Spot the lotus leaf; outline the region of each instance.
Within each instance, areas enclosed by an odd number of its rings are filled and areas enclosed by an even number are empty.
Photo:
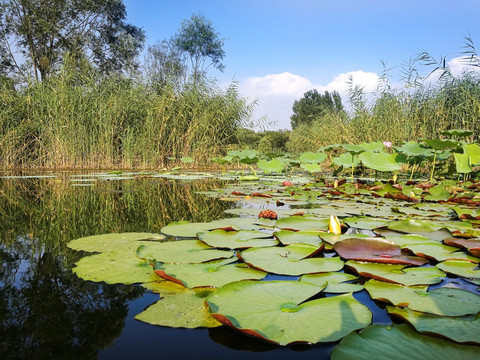
[[[193,328],[204,327],[211,328],[223,325],[211,316],[208,308],[205,303],[205,298],[212,293],[215,289],[208,288],[192,289],[184,289],[174,294],[170,294],[161,299],[149,307],[141,313],[135,316],[136,319],[150,324],[180,328]]]
[[[284,345],[299,342],[315,343],[336,341],[352,331],[367,326],[371,321],[372,315],[369,309],[360,303],[350,294],[305,301],[317,294],[323,288],[316,285],[293,281],[264,281],[260,282],[244,281],[229,284],[219,289],[209,296],[206,300],[212,314],[217,320],[246,334],[256,336],[268,341]]]
[[[424,244],[411,244],[405,245],[401,248],[408,249],[416,255],[424,257],[438,261],[453,260],[465,260],[473,262],[479,262],[480,259],[470,256],[466,254],[462,251],[458,251],[458,248],[438,243],[428,243]]]
[[[352,268],[361,276],[389,282],[407,285],[435,284],[440,283],[445,275],[443,271],[436,267],[416,267],[408,268],[404,265],[392,264],[368,263],[363,263],[355,261],[348,261],[345,265],[350,268]]]
[[[441,132],[441,134],[446,136],[453,137],[451,136],[464,137],[471,136],[473,133],[473,131],[465,129],[453,129],[449,130],[446,130]]]
[[[461,316],[471,314],[477,314],[480,310],[480,296],[471,292],[462,289],[441,287],[427,292],[425,286],[407,286],[395,284],[374,280],[370,280],[365,284],[365,288],[373,299],[390,303],[396,306],[407,307],[412,310],[419,311],[426,313],[445,316]]]
[[[477,270],[478,264],[467,261],[461,260],[449,260],[440,263],[436,265],[437,268],[448,273],[470,279],[480,279],[480,270]]]
[[[352,227],[362,229],[366,229],[370,230],[388,225],[389,221],[387,220],[375,218],[365,217],[351,217],[349,218],[344,218],[343,221],[350,227]]]
[[[170,264],[156,263],[154,267],[154,272],[159,276],[167,280],[172,281],[189,288],[204,287],[220,287],[228,283],[241,280],[259,280],[265,277],[267,273],[246,267],[244,264],[232,264],[233,259],[217,260],[200,264]]]
[[[340,257],[351,260],[356,260],[382,263],[416,265],[423,265],[429,261],[420,257],[405,255],[399,246],[383,239],[375,238],[360,239],[356,238],[352,238],[341,241],[334,244],[334,250],[338,253]]]
[[[322,239],[320,238],[321,234],[324,234],[325,232],[317,230],[318,231],[312,230],[295,231],[289,230],[283,230],[272,233],[283,245],[288,245],[296,243],[301,243],[310,244],[319,247],[322,243]]]
[[[332,158],[333,163],[338,166],[341,166],[345,168],[355,167],[359,165],[360,164],[360,160],[357,155],[353,155],[349,153],[345,153],[337,157]]]
[[[224,251],[213,248],[198,240],[180,240],[177,241],[154,244],[141,245],[137,250],[137,256],[142,259],[153,260],[166,263],[200,263],[213,260],[225,258],[231,258],[234,254],[229,251]]]
[[[473,144],[467,144],[463,145],[463,148],[464,154],[468,154],[469,158],[470,165],[479,165],[480,163],[480,145],[475,143],[471,143]]]
[[[219,248],[240,249],[254,247],[266,247],[278,245],[278,241],[272,237],[272,235],[263,232],[252,230],[228,231],[220,229],[207,232],[198,233],[198,238],[208,245]]]
[[[433,187],[432,187],[428,190],[430,195],[427,195],[423,198],[428,201],[447,201],[450,197],[451,199],[452,195],[448,190],[445,184],[439,184]]]
[[[420,356],[422,360],[443,360],[460,359],[471,360],[478,359],[479,346],[457,344],[434,337],[420,334],[406,324],[394,325],[392,326],[375,324],[362,329],[359,333],[353,332],[342,339],[332,352],[331,360],[381,360],[394,357],[397,360],[409,360],[416,359]]]
[[[342,144],[341,147],[346,151],[351,154],[359,154],[364,152],[368,150],[368,149],[363,146],[359,145],[351,144]]]
[[[165,239],[165,236],[153,233],[135,233],[116,233],[88,236],[70,241],[67,245],[70,248],[78,251],[95,252],[105,252],[119,249],[119,247],[126,247],[134,250],[140,245],[142,244],[141,240],[154,240],[159,241]]]
[[[306,170],[311,173],[320,172],[321,172],[322,169],[320,165],[316,164],[307,163],[303,163],[299,166],[302,168],[305,170]]]
[[[390,153],[381,152],[365,151],[359,155],[359,158],[364,165],[365,166],[371,169],[379,171],[396,171],[401,169],[401,166],[399,162],[397,162],[397,158],[398,154],[396,153],[388,154]]]
[[[309,273],[313,273],[337,271],[342,269],[344,264],[338,257],[330,258],[305,258],[312,255],[320,249],[313,245],[297,243],[283,247],[257,248],[248,249],[237,255],[242,258],[244,262],[253,267],[269,272],[277,274],[296,276]]]
[[[314,284],[320,286],[326,286],[324,292],[331,293],[341,293],[361,291],[364,288],[363,285],[357,284],[347,283],[347,282],[358,279],[357,277],[351,274],[344,273],[340,272],[327,272],[329,273],[310,274],[302,275],[299,280],[305,282]]]
[[[118,252],[106,252],[81,258],[72,270],[77,276],[83,279],[98,282],[102,281],[111,284],[115,284],[120,283],[124,284],[145,283],[157,280],[157,277],[153,274],[151,265],[149,261],[144,261],[135,256],[135,251],[133,250],[126,252],[121,250]]]
[[[298,231],[303,230],[328,230],[329,218],[319,218],[311,216],[291,216],[277,220],[276,225],[277,228],[287,230],[294,230]]]
[[[328,156],[324,153],[320,152],[315,153],[313,152],[305,152],[300,155],[299,160],[304,163],[317,164],[322,163],[327,157]]]
[[[451,140],[431,139],[425,139],[424,142],[430,147],[435,150],[444,150],[448,148],[453,148],[457,146],[457,142],[451,141]]]
[[[284,163],[278,159],[274,159],[269,161],[263,160],[259,160],[257,164],[258,167],[263,171],[267,173],[278,173],[283,171],[285,167]]]
[[[454,156],[456,168],[456,172],[466,174],[472,172],[471,164],[471,160],[469,154],[467,153],[454,153]]]
[[[410,141],[406,143],[399,147],[395,147],[396,150],[410,157],[416,157],[429,156],[433,153],[431,149],[424,146],[415,141]]]
[[[417,311],[413,311],[407,308],[402,308],[387,306],[387,311],[391,314],[401,318],[411,324],[418,332],[429,334],[437,334],[445,337],[457,342],[462,343],[467,342],[480,344],[480,314],[455,317],[438,316]]]

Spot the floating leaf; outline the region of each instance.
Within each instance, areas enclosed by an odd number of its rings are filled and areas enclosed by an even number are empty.
[[[205,298],[212,293],[215,289],[209,288],[203,288],[191,290],[183,288],[183,291],[180,291],[175,294],[170,294],[164,297],[149,307],[141,313],[136,315],[135,319],[151,324],[179,328],[195,328],[204,327],[211,328],[223,325],[211,316],[208,307],[205,303]]]
[[[386,235],[384,236],[386,240],[394,243],[400,246],[401,247],[406,246],[412,244],[418,244],[435,243],[439,243],[438,241],[422,235],[414,234],[405,234],[403,235],[396,236],[390,235]]]
[[[390,303],[396,306],[407,307],[412,310],[419,311],[426,313],[447,316],[461,316],[471,314],[477,314],[480,310],[480,296],[471,292],[462,289],[441,287],[427,292],[425,286],[407,286],[395,284],[374,280],[370,280],[365,284],[365,288],[373,299]]]
[[[316,246],[298,243],[282,247],[258,248],[254,248],[243,251],[238,255],[242,258],[244,262],[253,267],[269,272],[277,274],[296,276],[308,273],[313,273],[337,271],[342,269],[344,264],[339,257],[329,258],[306,258],[319,250]]]
[[[252,230],[231,231],[227,231],[219,229],[207,232],[198,233],[198,238],[210,246],[219,248],[238,249],[254,247],[266,247],[278,245],[278,241],[269,234],[263,232]]]
[[[411,310],[407,308],[402,308],[387,306],[386,308],[389,313],[398,317],[409,323],[418,331],[422,333],[440,335],[460,343],[469,342],[480,343],[480,315],[469,315],[458,317],[451,317],[439,316]]]
[[[259,280],[264,278],[267,274],[264,272],[249,268],[241,264],[230,264],[230,262],[235,260],[217,260],[206,263],[198,264],[167,264],[157,263],[154,267],[154,272],[159,276],[167,280],[175,282],[189,288],[202,287],[220,287],[228,283],[236,281],[249,279],[254,280]]]
[[[285,167],[284,163],[278,159],[274,159],[269,161],[265,160],[259,160],[257,164],[258,167],[263,171],[267,173],[278,173],[283,171]]]
[[[480,256],[480,239],[469,239],[471,240],[464,239],[454,238],[444,239],[445,244],[458,247],[464,248],[471,252],[475,257],[479,258]],[[475,261],[473,262],[477,262],[479,261]]]
[[[316,164],[307,163],[303,163],[299,166],[302,168],[305,170],[306,170],[311,173],[321,172],[322,169],[320,165]]]
[[[277,220],[276,227],[280,229],[301,231],[299,230],[327,230],[329,222],[329,218],[322,219],[314,217],[306,216],[291,216]]]
[[[388,225],[390,221],[382,219],[366,217],[350,217],[348,218],[344,218],[343,221],[350,227],[361,229],[366,229],[371,230]]]
[[[470,256],[466,254],[462,251],[458,251],[458,248],[438,243],[428,243],[424,244],[413,244],[405,245],[401,248],[408,249],[416,255],[424,257],[438,261],[453,260],[465,260],[474,262],[478,262],[480,259]]]
[[[409,256],[404,254],[399,246],[382,239],[374,238],[363,239],[351,238],[334,244],[334,250],[343,258],[353,260],[376,262],[394,264],[423,265],[429,261],[426,259],[414,256]]]
[[[272,233],[283,245],[288,245],[298,243],[310,244],[315,246],[320,247],[322,243],[322,239],[320,237],[321,233],[325,232],[318,230],[308,230],[298,231],[286,230],[283,230]]]
[[[406,324],[395,325],[391,326],[374,324],[363,329],[358,333],[353,332],[343,338],[339,344],[333,349],[331,359],[334,360],[365,360],[393,358],[396,360],[408,360],[420,358],[427,360],[454,359],[470,360],[478,359],[478,355],[479,347],[471,345],[464,345],[446,341],[438,338],[420,334]]]
[[[356,234],[350,234],[336,235],[331,233],[321,232],[319,236],[326,242],[332,245],[333,245],[338,242],[341,241],[348,239],[355,238],[362,239],[369,238],[369,235],[363,234],[362,233]]]
[[[72,270],[77,276],[85,280],[97,282],[103,281],[109,284],[113,284],[120,283],[125,284],[144,283],[158,280],[153,272],[149,261],[145,261],[141,260],[135,256],[135,251],[133,250],[130,252],[106,252],[81,258]]]
[[[137,250],[137,256],[143,259],[152,260],[167,263],[199,263],[224,258],[230,258],[234,255],[232,252],[215,249],[198,240],[180,240],[182,241],[165,242],[157,244],[149,244],[140,246]]]
[[[283,345],[299,342],[315,343],[336,341],[352,331],[367,326],[371,321],[372,315],[369,309],[356,300],[349,294],[306,301],[323,289],[316,285],[293,281],[266,281],[259,282],[243,281],[229,284],[219,289],[206,299],[213,317],[223,323],[244,333]]]
[[[436,265],[437,268],[448,273],[470,279],[480,279],[480,270],[477,270],[478,264],[467,261],[457,260],[449,260],[440,263]]]
[[[357,284],[347,283],[347,282],[358,279],[357,277],[351,274],[344,273],[340,272],[327,272],[329,273],[310,274],[302,275],[299,280],[305,282],[314,284],[320,286],[326,286],[324,292],[331,293],[341,293],[361,291],[364,288],[363,285]]]
[[[95,252],[105,252],[120,249],[118,248],[126,246],[132,249],[135,249],[142,244],[141,240],[153,240],[157,241],[164,240],[165,236],[153,233],[132,233],[114,233],[88,236],[70,241],[67,245],[70,248],[78,251]]]
[[[368,263],[363,263],[355,261],[348,261],[345,265],[348,267],[352,268],[361,276],[389,282],[407,285],[435,284],[440,283],[445,276],[445,273],[437,267],[416,267],[408,268],[404,265],[392,264]]]
[[[166,235],[177,237],[191,238],[195,238],[197,233],[211,229],[212,225],[208,223],[194,223],[187,221],[179,221],[177,222],[172,222],[165,226],[161,228],[161,232]]]

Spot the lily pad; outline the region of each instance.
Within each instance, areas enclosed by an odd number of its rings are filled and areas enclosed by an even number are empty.
[[[446,239],[444,240],[445,244],[458,247],[464,248],[471,252],[475,257],[480,258],[480,239],[468,239],[454,238],[449,238],[451,239]]]
[[[402,308],[387,306],[386,308],[389,313],[402,319],[412,325],[417,331],[427,334],[437,334],[457,342],[462,343],[468,342],[480,344],[480,314],[455,317],[438,316],[421,312],[411,310],[407,308]]]
[[[343,220],[349,227],[353,227],[355,228],[372,230],[376,228],[383,227],[389,224],[390,221],[382,219],[366,217],[351,217],[349,218],[344,218]]]
[[[446,275],[443,271],[436,267],[412,267],[408,268],[404,265],[394,264],[365,263],[354,261],[348,261],[345,265],[348,267],[353,269],[361,276],[389,282],[407,285],[436,284],[441,282]]]
[[[67,245],[70,248],[78,251],[95,252],[105,252],[120,249],[118,248],[126,246],[132,249],[135,249],[142,244],[141,240],[151,240],[160,241],[165,239],[164,235],[152,233],[132,233],[113,233],[89,236],[70,241]]]
[[[386,234],[385,239],[398,245],[402,247],[405,246],[412,244],[420,244],[435,243],[439,243],[438,241],[422,235],[416,234],[404,234],[397,236],[387,235]]]
[[[326,286],[323,292],[330,293],[343,293],[361,291],[365,286],[358,284],[348,283],[348,282],[359,279],[357,277],[351,274],[344,273],[340,272],[327,272],[329,273],[310,274],[302,275],[299,280],[305,282],[314,284],[320,286]]]
[[[293,230],[297,231],[304,230],[328,230],[329,221],[328,217],[323,219],[310,216],[290,216],[288,217],[277,220],[276,225],[277,228],[287,230]]]
[[[370,237],[369,235],[360,233],[356,234],[347,234],[337,235],[330,233],[323,232],[319,235],[323,240],[329,244],[333,245],[338,242],[348,239],[355,238],[361,239],[365,239]]]
[[[233,259],[217,260],[200,264],[167,264],[157,263],[154,267],[154,272],[159,276],[167,280],[172,281],[189,288],[204,287],[220,287],[228,283],[241,280],[262,280],[268,273],[250,268],[242,264],[232,264]]]
[[[135,319],[151,324],[179,328],[197,328],[202,327],[211,328],[223,325],[211,316],[208,307],[205,303],[205,298],[212,293],[215,289],[209,288],[203,288],[191,290],[183,288],[184,290],[164,297],[149,307],[141,313],[136,315]]]
[[[253,267],[269,272],[277,274],[296,276],[309,273],[329,272],[341,270],[344,264],[339,257],[327,258],[308,258],[320,249],[313,245],[297,243],[283,247],[257,248],[248,249],[238,254],[244,262]]]
[[[471,279],[480,279],[480,270],[478,270],[478,264],[467,261],[457,260],[449,260],[440,263],[436,265],[437,268],[450,274],[452,274],[466,278]]]
[[[396,306],[407,307],[412,310],[419,311],[426,313],[445,316],[461,316],[471,314],[477,314],[480,310],[480,296],[471,292],[462,289],[441,287],[427,292],[425,286],[406,286],[374,280],[370,280],[365,284],[365,288],[373,299],[390,303]]]
[[[198,240],[179,240],[181,241],[166,242],[154,244],[141,245],[137,250],[137,256],[142,259],[153,260],[166,263],[200,263],[213,260],[225,258],[230,258],[234,255],[233,252],[220,250],[213,248]]]
[[[269,161],[265,160],[259,160],[257,164],[257,165],[260,169],[266,173],[278,173],[283,171],[285,167],[284,163],[278,159],[274,159]]]
[[[479,346],[458,344],[434,337],[420,334],[406,324],[394,325],[391,326],[374,324],[363,329],[359,333],[353,332],[348,335],[333,349],[331,359],[334,360],[367,360],[392,358],[394,356],[395,360],[407,360],[416,359],[420,357],[424,360],[441,360],[460,359],[471,360],[478,359]]]
[[[172,222],[165,226],[161,228],[161,232],[166,235],[177,237],[191,238],[195,238],[197,233],[216,228],[214,227],[216,226],[209,223],[194,223],[187,221],[180,221],[176,222]]]
[[[232,327],[241,332],[283,345],[300,342],[316,343],[336,341],[352,331],[366,326],[371,323],[372,314],[366,306],[360,303],[350,294],[336,296],[306,301],[323,289],[316,285],[293,281],[277,281],[259,282],[243,281],[229,284],[219,289],[206,299],[213,317],[228,326]]]
[[[322,243],[322,239],[320,237],[321,233],[325,233],[322,231],[308,230],[298,231],[286,230],[283,230],[272,233],[283,245],[288,245],[296,243],[300,243],[309,244],[319,247]]]
[[[153,272],[149,261],[144,261],[135,256],[135,251],[133,250],[130,252],[106,252],[81,258],[72,270],[77,276],[85,280],[100,282],[102,281],[108,284],[116,284],[120,283],[125,284],[144,283],[158,280]]]
[[[353,238],[341,241],[334,244],[334,250],[344,259],[394,264],[421,265],[427,264],[428,260],[420,257],[407,255],[402,252],[400,247],[383,239],[373,238],[361,239]]]
[[[439,243],[428,243],[424,244],[411,244],[405,245],[401,248],[408,249],[416,255],[424,257],[438,261],[453,260],[465,260],[473,262],[478,262],[480,259],[467,255],[463,251],[459,251],[456,247],[449,246]]]
[[[213,247],[219,248],[238,249],[257,247],[266,247],[278,245],[278,241],[272,237],[272,235],[263,232],[252,230],[230,231],[220,229],[207,232],[198,233],[198,238],[205,243]]]

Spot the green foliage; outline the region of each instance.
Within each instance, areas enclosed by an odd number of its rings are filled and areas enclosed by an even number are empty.
[[[29,0],[5,0],[0,5],[0,28],[2,48],[7,49],[15,48],[19,53],[7,52],[11,64],[10,69],[25,78],[32,76],[37,80],[44,80],[61,67],[62,59],[67,52],[71,53],[78,64],[88,56],[101,73],[116,73],[126,70],[133,70],[138,66],[134,59],[142,49],[145,38],[143,30],[125,22],[126,16],[126,9],[122,1],[108,0],[86,1],[62,0],[37,1]],[[18,56],[24,57],[19,61]]]
[[[293,107],[293,114],[291,117],[291,125],[293,130],[301,124],[312,124],[316,119],[324,116],[329,113],[342,113],[344,110],[340,95],[335,90],[332,94],[327,91],[322,95],[315,89],[305,92],[303,98],[294,102]]]

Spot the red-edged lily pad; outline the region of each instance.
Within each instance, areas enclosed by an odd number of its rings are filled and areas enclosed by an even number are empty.
[[[334,244],[334,250],[343,258],[351,260],[376,262],[394,264],[418,265],[420,266],[426,264],[429,260],[415,256],[411,256],[404,254],[399,246],[390,242],[380,239],[373,238],[363,239],[353,238],[341,241]]]
[[[444,243],[448,245],[454,246],[466,249],[473,255],[477,257],[480,257],[480,239],[470,239],[454,238],[444,239]]]

